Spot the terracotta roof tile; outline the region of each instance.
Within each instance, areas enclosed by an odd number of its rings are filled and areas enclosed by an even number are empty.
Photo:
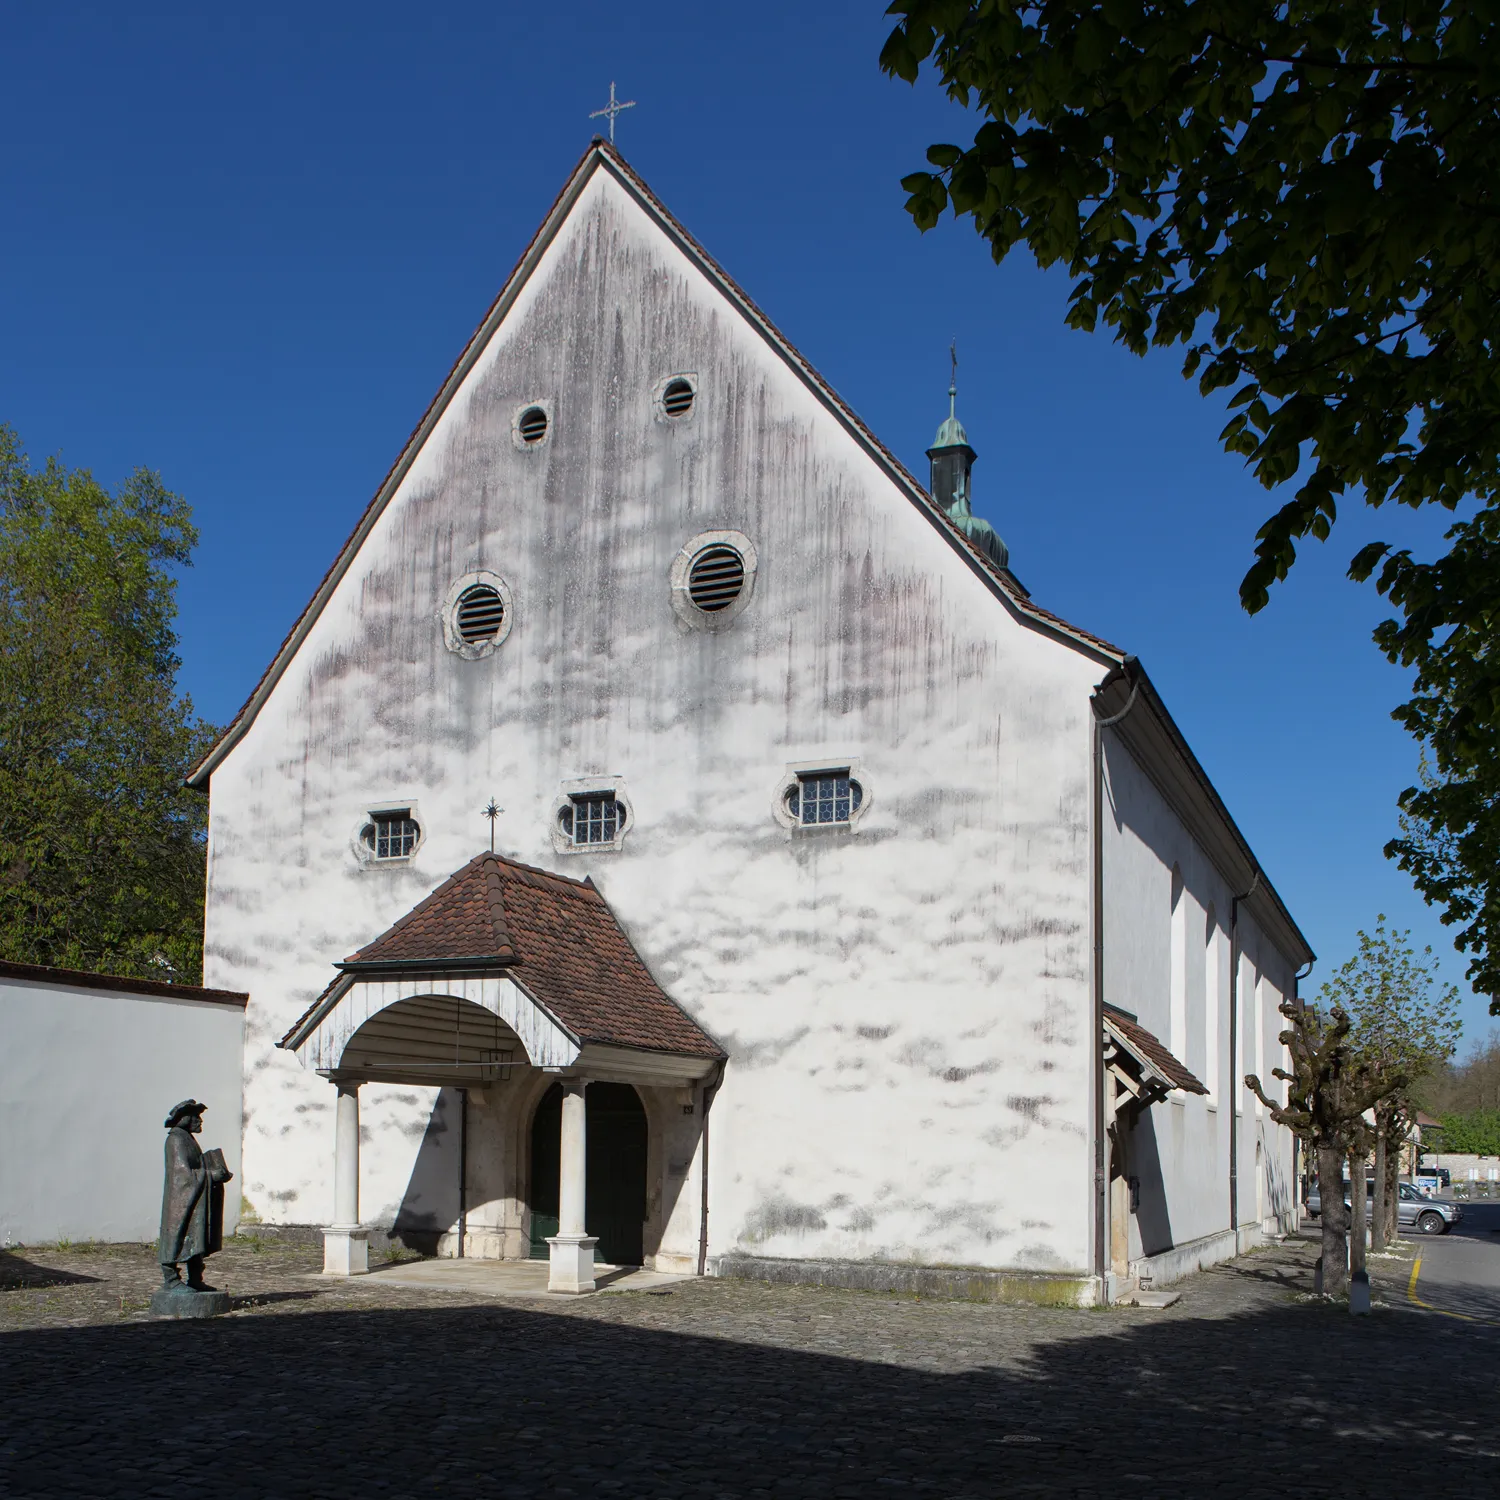
[[[460,869],[390,929],[344,962],[345,972],[378,972],[382,967],[484,963],[504,967],[580,1041],[703,1057],[724,1057],[724,1052],[657,984],[600,892],[590,880],[575,880],[485,852]]]
[[[1103,1008],[1107,1022],[1118,1032],[1140,1053],[1176,1088],[1192,1093],[1206,1095],[1209,1091],[1159,1040],[1127,1013],[1107,1003]]]

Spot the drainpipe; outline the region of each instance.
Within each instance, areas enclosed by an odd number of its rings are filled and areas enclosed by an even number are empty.
[[[459,1137],[458,1202],[458,1225],[457,1258],[464,1258],[467,1233],[467,1210],[466,1187],[467,1163],[467,1132],[469,1094],[467,1088],[460,1088]]]
[[[1257,891],[1260,881],[1260,870],[1256,868],[1251,885],[1245,893],[1231,897],[1231,966],[1229,1000],[1229,1053],[1231,1089],[1229,1123],[1229,1173],[1230,1229],[1238,1232],[1238,1118],[1243,1086],[1238,1074],[1238,1055],[1239,1037],[1238,1004],[1239,954],[1237,929],[1239,906]]]
[[[1092,731],[1092,877],[1093,941],[1091,1070],[1092,1074],[1094,1155],[1093,1269],[1102,1291],[1107,1287],[1108,1266],[1106,1236],[1108,1212],[1108,1172],[1105,1154],[1105,1077],[1103,1064],[1104,944],[1104,899],[1103,822],[1104,800],[1103,729],[1119,724],[1132,711],[1139,692],[1140,678],[1136,677],[1125,705],[1117,714],[1101,718],[1095,710]],[[1136,658],[1128,655],[1121,664],[1121,674],[1128,676]]]
[[[709,1181],[709,1115],[712,1102],[723,1080],[725,1065],[721,1063],[712,1085],[705,1085],[702,1091],[700,1229],[697,1264],[697,1274],[700,1278],[706,1275],[708,1247]]]
[[[1304,1160],[1305,1149],[1300,1137],[1293,1135],[1293,1222],[1294,1232],[1300,1225],[1304,1203],[1303,1184],[1307,1164]],[[1301,1010],[1300,981],[1310,975],[1315,961],[1309,960],[1304,971],[1300,970],[1294,973],[1291,999],[1295,1009]]]

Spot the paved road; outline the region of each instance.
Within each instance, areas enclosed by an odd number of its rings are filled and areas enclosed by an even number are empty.
[[[1315,1244],[1304,1242],[1265,1251],[1187,1281],[1180,1303],[1164,1312],[999,1307],[719,1281],[544,1304],[409,1287],[376,1275],[351,1284],[320,1279],[317,1247],[244,1246],[215,1259],[213,1276],[236,1295],[236,1312],[211,1324],[147,1322],[139,1309],[157,1274],[150,1250],[0,1253],[0,1493],[8,1500],[59,1496],[240,1497],[499,1497],[503,1500],[874,1497],[894,1490],[941,1500],[1066,1496],[1260,1500],[1376,1494],[1391,1475],[1417,1475],[1425,1499],[1490,1494],[1500,1458],[1500,1422],[1488,1394],[1500,1386],[1500,1330],[1419,1310],[1397,1295],[1388,1310],[1364,1319],[1308,1297]]]
[[[1415,1275],[1406,1288],[1408,1303],[1447,1316],[1484,1320],[1495,1327],[1500,1338],[1500,1202],[1481,1201],[1465,1205],[1465,1217],[1457,1229],[1439,1237],[1416,1237]]]

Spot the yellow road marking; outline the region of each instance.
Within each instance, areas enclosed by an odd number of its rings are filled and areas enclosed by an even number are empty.
[[[1477,1317],[1436,1307],[1416,1296],[1416,1287],[1423,1259],[1419,1255],[1414,1261],[1408,1287],[1408,1298],[1411,1303],[1425,1310],[1431,1311],[1440,1315],[1490,1326],[1499,1326],[1491,1320]]]

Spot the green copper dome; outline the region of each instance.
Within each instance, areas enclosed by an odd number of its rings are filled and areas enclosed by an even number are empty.
[[[969,446],[966,431],[956,415],[956,380],[949,387],[950,407],[949,415],[939,426],[932,447],[938,449],[961,446]]]
[[[939,426],[932,447],[943,448],[957,446],[968,446],[966,431],[956,415],[950,414]]]

